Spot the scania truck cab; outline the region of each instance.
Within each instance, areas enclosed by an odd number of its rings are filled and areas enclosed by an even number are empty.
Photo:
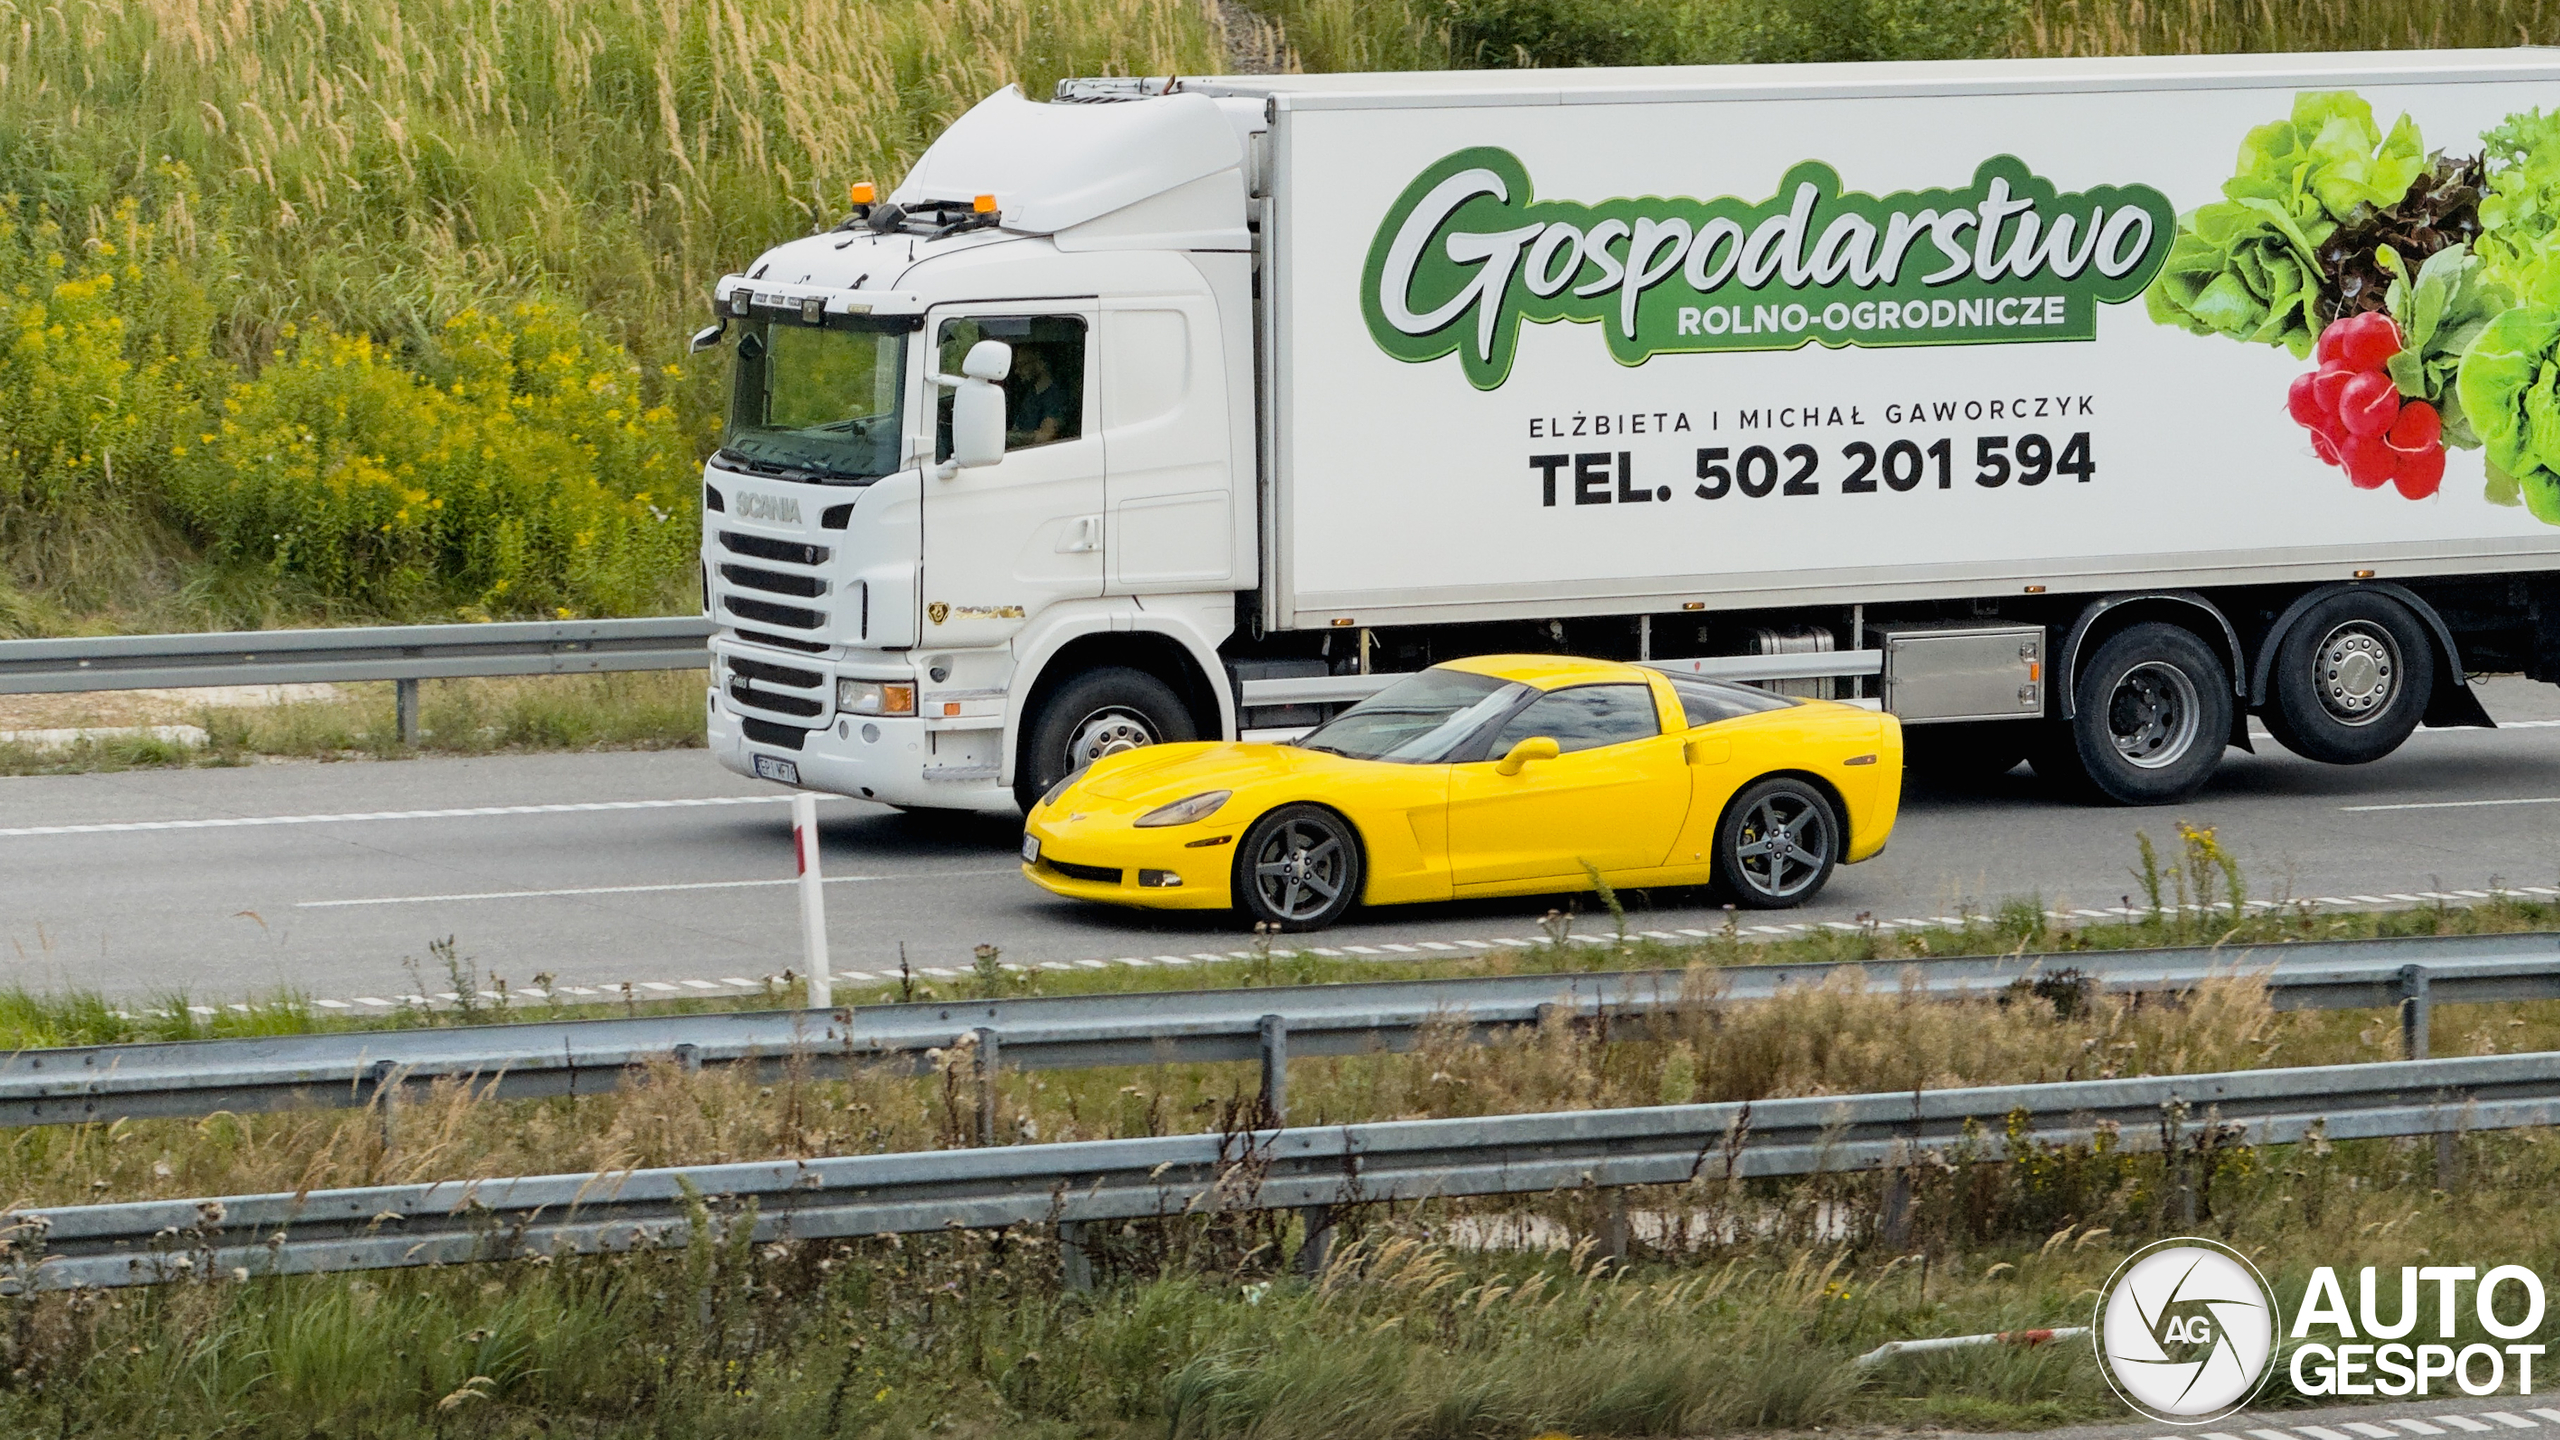
[[[1222,650],[1257,579],[1252,254],[1245,155],[1263,103],[1177,94],[1140,103],[1035,104],[1008,89],[965,115],[886,201],[860,205],[836,230],[783,244],[717,289],[735,373],[732,416],[704,477],[706,598],[715,622],[710,745],[730,769],[909,808],[1010,811],[1087,760],[1138,744],[1232,734],[1238,718]]]

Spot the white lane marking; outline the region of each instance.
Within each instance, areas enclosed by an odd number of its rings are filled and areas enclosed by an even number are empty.
[[[680,982],[684,987],[706,990],[716,990],[722,987],[718,983],[708,981],[688,979]]]
[[[2231,1435],[2226,1432],[2209,1432],[2199,1437],[2199,1440],[2239,1440],[2239,1437]]]
[[[2299,1434],[2310,1437],[2310,1440],[2350,1440],[2350,1438],[2338,1431],[2315,1425],[2304,1425],[2294,1427]]]
[[[344,1009],[351,1008],[347,1002],[330,999],[321,999],[312,1002],[321,1008],[338,1009]]]
[[[724,977],[722,983],[741,988],[760,988],[760,982],[736,977]],[[848,972],[848,976],[854,974],[860,972]]]
[[[2344,1422],[2344,1428],[2357,1434],[2370,1437],[2374,1440],[2400,1440],[2396,1433],[2381,1426],[2366,1422]]]
[[[16,837],[369,822],[746,805],[787,803],[793,796],[771,795],[562,803],[418,810],[94,823],[0,828],[0,837]]]
[[[2444,1414],[2432,1417],[2460,1430],[2470,1433],[2490,1432],[2495,1428],[2466,1416],[2453,1414]]]
[[[2560,796],[2514,797],[2470,800],[2359,805],[2340,807],[2341,813],[2366,813],[2528,805],[2560,804]]]
[[[2388,1422],[2410,1433],[2421,1435],[2440,1435],[2445,1433],[2442,1428],[2417,1419],[2407,1418],[2394,1418]]]
[[[639,982],[642,988],[663,992],[678,992],[679,987],[671,983],[648,981]]]
[[[2495,1421],[2510,1428],[2521,1429],[2540,1428],[2536,1421],[2508,1412],[2481,1412],[2480,1418]]]
[[[1100,969],[1108,969],[1111,962],[1095,959],[1084,959],[1072,963],[1081,968]]]
[[[2545,1408],[2534,1408],[2527,1412],[2532,1415],[2549,1421],[2556,1425],[2560,1425],[2560,1410]]]
[[[340,908],[390,905],[571,897],[617,894],[659,893],[794,886],[800,882],[796,877],[787,878],[698,882],[680,882],[586,887],[331,899],[294,902],[294,908]],[[993,876],[1017,873],[1011,868],[882,875],[824,876],[825,884],[875,883],[884,881]]]
[[[2258,1429],[2245,1432],[2254,1440],[2295,1440],[2294,1436],[2289,1435],[2283,1431],[2268,1429]]]

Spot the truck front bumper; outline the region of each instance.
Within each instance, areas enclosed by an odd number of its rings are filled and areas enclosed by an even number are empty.
[[[724,769],[757,778],[755,759],[761,755],[792,762],[802,788],[873,800],[909,809],[946,809],[1010,815],[1019,809],[997,766],[982,762],[964,767],[948,763],[962,736],[973,749],[991,750],[1001,742],[1001,730],[928,732],[927,722],[914,717],[834,716],[825,727],[807,731],[799,748],[749,739],[742,723],[716,688],[706,694],[708,748]]]

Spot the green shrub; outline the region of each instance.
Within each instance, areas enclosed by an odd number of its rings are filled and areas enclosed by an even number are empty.
[[[499,317],[473,308],[449,321],[421,375],[369,338],[322,327],[289,336],[261,376],[236,385],[172,488],[177,508],[219,554],[381,610],[451,609],[478,616],[507,611],[626,613],[658,607],[696,545],[692,454],[669,407],[646,402],[639,367],[625,352],[555,306],[526,303]]]

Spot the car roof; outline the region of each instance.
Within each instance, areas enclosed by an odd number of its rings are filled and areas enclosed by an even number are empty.
[[[1652,672],[1628,663],[1567,656],[1531,654],[1495,654],[1442,662],[1433,668],[1452,669],[1525,684],[1547,691],[1571,685],[1609,682],[1649,684]]]

